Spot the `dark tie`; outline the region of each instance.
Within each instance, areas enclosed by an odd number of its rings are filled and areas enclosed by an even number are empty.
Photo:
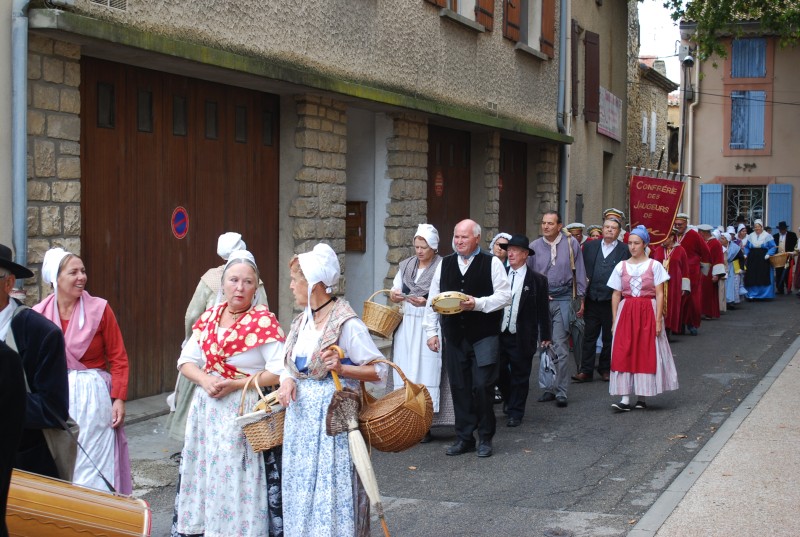
[[[511,289],[512,299],[511,303],[509,307],[509,311],[508,318],[506,322],[506,329],[510,331],[510,325],[511,317],[513,312],[514,298],[514,292],[513,287],[515,279],[516,274],[516,270],[511,270],[512,279],[511,280]]]

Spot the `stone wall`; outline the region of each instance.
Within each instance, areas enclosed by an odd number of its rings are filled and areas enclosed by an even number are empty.
[[[559,209],[558,161],[559,157],[558,145],[554,144],[542,144],[534,149],[536,156],[534,160],[537,195],[539,200],[538,213],[534,215],[536,223],[541,222],[542,215],[547,211]],[[539,227],[538,224],[533,227],[538,231]]]
[[[344,272],[346,197],[346,157],[347,147],[346,104],[324,97],[306,94],[295,96],[298,119],[295,135],[295,144],[302,154],[302,165],[295,175],[299,192],[289,208],[289,216],[293,218],[292,231],[296,252],[310,251],[316,243],[323,241],[328,243],[337,253]],[[344,294],[345,280],[342,276],[337,293]]]
[[[427,168],[428,150],[428,132],[427,119],[421,116],[400,113],[393,115],[393,134],[387,141],[387,177],[392,181],[387,209],[388,216],[385,222],[385,237],[388,247],[387,259],[390,265],[389,272],[385,280],[385,288],[390,288],[400,261],[413,255],[413,236],[418,225],[427,221],[427,190],[428,172]]]
[[[485,157],[484,172],[484,186],[486,190],[486,204],[483,217],[482,232],[482,237],[486,240],[491,240],[499,231],[499,220],[500,204],[499,195],[500,145],[500,131],[495,131],[489,134]],[[481,244],[482,248],[488,248],[488,245]]]
[[[28,195],[27,229],[28,235],[28,264],[37,277],[26,282],[27,303],[36,303],[49,292],[49,286],[40,285],[39,273],[44,254],[51,247],[60,246],[73,253],[80,254],[81,215],[80,116],[80,46],[33,35],[29,39],[28,71],[28,161],[27,165]]]

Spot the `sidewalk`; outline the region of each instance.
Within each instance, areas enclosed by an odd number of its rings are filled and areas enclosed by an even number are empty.
[[[632,537],[672,537],[679,536],[728,537],[762,535],[779,536],[798,536],[797,518],[800,513],[800,413],[800,337],[782,356],[768,374],[720,427],[712,438],[653,505],[628,535]]]

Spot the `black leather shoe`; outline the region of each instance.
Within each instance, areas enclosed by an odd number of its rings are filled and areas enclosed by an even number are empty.
[[[493,452],[491,440],[482,440],[479,444],[477,450],[477,456],[483,458],[492,456]]]
[[[453,445],[449,446],[446,450],[446,455],[451,456],[455,456],[463,454],[474,451],[476,450],[474,442],[470,443],[462,440],[457,440]]]
[[[544,392],[537,400],[537,402],[547,402],[554,401],[556,398],[554,394],[550,392]]]
[[[420,441],[421,444],[430,443],[433,439],[432,435],[430,431],[428,431],[425,435]]]
[[[558,396],[557,398],[556,396],[556,405],[563,408],[568,406],[568,401],[566,397],[562,396]]]
[[[506,423],[507,427],[517,427],[521,425],[521,418],[511,417],[509,417]]]
[[[620,403],[614,403],[610,406],[616,411],[619,412],[630,412],[632,409],[630,405],[624,403],[618,402]]]

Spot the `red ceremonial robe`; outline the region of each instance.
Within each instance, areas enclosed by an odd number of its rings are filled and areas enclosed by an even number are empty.
[[[666,282],[664,327],[674,333],[682,333],[684,324],[682,302],[683,290],[691,291],[690,282],[688,275],[688,261],[687,256],[683,248],[677,245],[667,250],[664,246],[660,245],[655,247],[651,255],[653,259],[659,261],[667,270],[671,280]]]
[[[691,284],[691,293],[683,298],[683,319],[685,324],[695,327],[699,327],[702,308],[702,279],[701,268],[702,264],[710,265],[710,252],[704,239],[695,230],[687,230],[682,236],[678,238],[678,242],[682,247],[687,255],[688,265],[688,274]]]
[[[717,239],[712,237],[707,242],[711,259],[711,269],[707,275],[703,275],[702,280],[702,314],[711,318],[715,319],[720,317],[719,292],[718,288],[719,284],[719,278],[723,278],[726,274],[725,265],[725,255],[723,251],[721,243]],[[714,276],[717,276],[717,282],[713,281]]]

